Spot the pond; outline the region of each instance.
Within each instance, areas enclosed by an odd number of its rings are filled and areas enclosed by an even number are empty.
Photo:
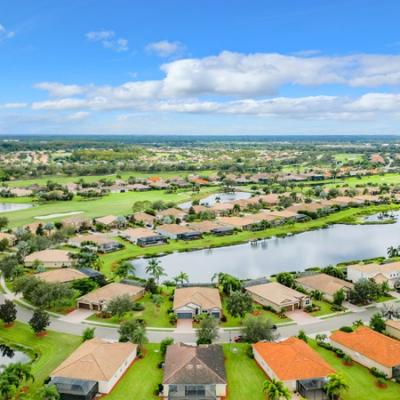
[[[31,204],[21,203],[0,203],[0,213],[15,211],[30,208],[33,206]]]
[[[247,192],[231,192],[227,193],[216,193],[208,196],[200,200],[200,205],[211,206],[217,203],[226,203],[238,200],[247,199],[251,198],[251,193]],[[183,209],[191,207],[192,203],[191,201],[180,204],[179,203],[179,207]]]
[[[181,271],[187,272],[191,282],[209,282],[214,273],[225,272],[241,278],[256,278],[286,271],[300,271],[313,266],[325,266],[341,262],[371,258],[386,255],[387,247],[400,245],[400,219],[396,218],[396,222],[389,224],[344,225],[339,224],[333,225],[326,229],[316,230],[280,238],[273,238],[245,244],[181,253],[174,253],[160,258],[161,264],[166,271],[169,278],[176,276]],[[149,260],[140,259],[133,261],[138,276],[145,276],[144,270]],[[400,213],[393,213],[398,217]]]
[[[0,344],[0,372],[7,366],[14,363],[26,363],[30,361],[30,357],[22,351],[16,350],[4,344]]]

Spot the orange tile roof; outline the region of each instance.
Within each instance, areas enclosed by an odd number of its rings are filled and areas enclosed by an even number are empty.
[[[294,337],[292,337],[280,342],[260,342],[253,345],[253,350],[259,354],[274,372],[280,380],[284,381],[308,379],[325,377],[335,372],[319,355],[319,354],[303,341]]]
[[[400,365],[400,341],[391,338],[375,331],[367,327],[363,326],[350,333],[339,331],[333,333],[330,338],[333,341],[361,354],[366,357],[382,365],[389,367]]]

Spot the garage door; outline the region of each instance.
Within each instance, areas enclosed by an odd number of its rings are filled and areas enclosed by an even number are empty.
[[[84,303],[80,303],[82,302],[78,303],[78,308],[85,309],[90,309],[90,304]]]
[[[180,312],[178,313],[177,314],[177,318],[180,319],[192,319],[192,313],[190,312]]]

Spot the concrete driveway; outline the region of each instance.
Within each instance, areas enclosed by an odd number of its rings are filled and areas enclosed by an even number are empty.
[[[312,316],[304,311],[300,310],[296,310],[294,311],[286,312],[285,314],[287,317],[291,319],[299,325],[303,325],[312,324],[318,321],[319,321],[319,319]]]
[[[59,318],[61,321],[72,323],[79,324],[81,323],[89,317],[94,314],[94,311],[85,309],[77,309],[64,316]]]
[[[193,333],[193,330],[192,319],[178,319],[177,322],[177,326],[175,330],[176,333]]]

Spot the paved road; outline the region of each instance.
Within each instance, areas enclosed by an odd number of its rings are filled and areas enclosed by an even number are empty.
[[[299,329],[303,329],[308,334],[313,334],[335,330],[345,325],[350,325],[357,320],[362,320],[367,323],[372,315],[378,311],[378,307],[372,307],[355,313],[345,314],[339,316],[317,321],[306,325],[291,325],[279,327],[278,332],[282,338],[292,336],[298,334]],[[148,337],[150,342],[157,343],[167,337],[173,337],[175,341],[179,341],[192,343],[196,341],[196,336],[194,332],[175,332],[170,330],[148,329]],[[90,325],[83,323],[74,323],[61,320],[55,317],[51,317],[51,322],[50,329],[55,331],[77,335],[81,335],[83,330]],[[117,328],[101,326],[96,325],[96,329],[95,333],[97,337],[117,340],[119,336]],[[224,343],[228,343],[232,341],[235,336],[239,334],[240,329],[220,329],[220,333],[217,342]],[[17,320],[27,323],[31,317],[32,311],[17,304]],[[3,303],[4,298],[9,295],[0,294],[1,303]]]

